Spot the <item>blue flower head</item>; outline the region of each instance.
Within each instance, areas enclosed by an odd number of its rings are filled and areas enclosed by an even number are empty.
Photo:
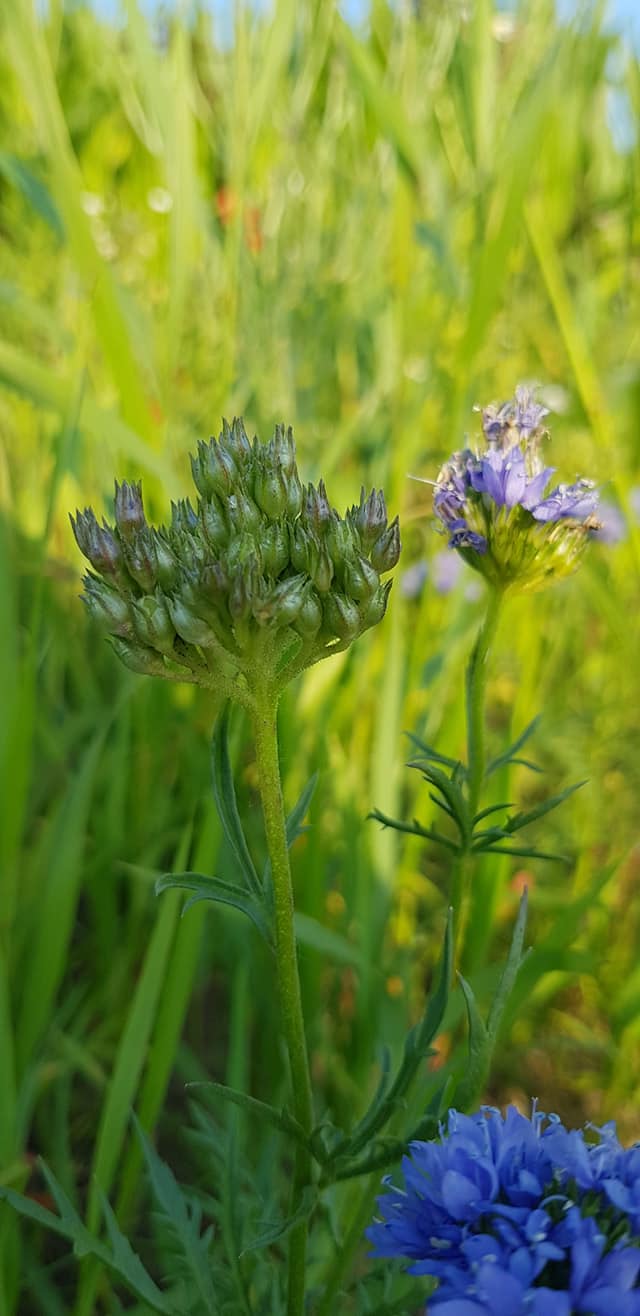
[[[549,411],[535,401],[530,391],[520,385],[514,399],[499,405],[493,404],[482,410],[482,426],[486,447],[477,451],[466,449],[455,454],[443,465],[435,484],[434,511],[448,537],[449,546],[496,585],[530,591],[543,587],[550,579],[568,574],[577,564],[588,537],[588,531],[598,527],[594,517],[599,497],[592,482],[585,479],[548,489],[555,468],[544,466],[540,448],[548,433],[543,423]]]
[[[640,1316],[640,1145],[625,1150],[618,1141],[613,1124],[592,1131],[595,1139],[587,1141],[583,1131],[568,1131],[556,1117],[535,1110],[528,1119],[511,1106],[504,1116],[489,1107],[470,1117],[451,1110],[439,1142],[414,1142],[403,1162],[404,1190],[386,1183],[388,1190],[377,1202],[379,1218],[366,1232],[377,1257],[407,1257],[409,1273],[428,1276],[438,1283],[427,1311],[444,1316]]]

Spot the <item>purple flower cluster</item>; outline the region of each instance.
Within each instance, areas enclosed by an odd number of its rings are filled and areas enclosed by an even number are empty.
[[[572,485],[562,484],[545,493],[556,468],[543,466],[539,450],[544,431],[542,423],[548,413],[547,409],[536,403],[527,389],[520,385],[513,401],[485,408],[482,413],[486,450],[477,454],[468,449],[455,454],[442,468],[435,486],[434,511],[448,533],[450,547],[485,554],[491,547],[491,522],[498,509],[504,509],[504,514],[521,509],[537,522],[548,524],[567,519],[583,522],[592,516],[598,504],[598,496],[592,481],[581,479]]]
[[[625,1150],[618,1141],[613,1123],[593,1131],[598,1141],[587,1142],[582,1131],[568,1131],[556,1116],[539,1113],[534,1106],[530,1120],[510,1106],[505,1116],[489,1107],[470,1117],[451,1110],[440,1143],[414,1142],[403,1162],[405,1190],[393,1187],[377,1201],[380,1219],[366,1231],[376,1256],[411,1258],[409,1273],[434,1277],[439,1284],[427,1307],[439,1316],[631,1316],[640,1316],[640,1144]]]

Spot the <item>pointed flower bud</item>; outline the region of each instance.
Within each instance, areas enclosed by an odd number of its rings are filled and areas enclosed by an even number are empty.
[[[386,528],[387,524],[387,513],[385,500],[383,492],[373,489],[367,498],[364,487],[361,490],[359,507],[353,509],[355,523],[361,536],[362,544],[365,549],[370,549]]]
[[[303,492],[303,515],[306,525],[311,528],[319,535],[325,531],[329,524],[331,517],[331,508],[328,500],[324,481],[320,480],[317,489],[310,483]]]
[[[153,650],[113,635],[111,641],[112,646],[117,655],[128,668],[138,674],[146,675],[160,674],[162,670],[161,666],[162,660]]]
[[[277,466],[271,467],[265,463],[256,469],[254,475],[253,493],[256,503],[265,515],[271,518],[281,517],[287,511],[287,489],[283,472]]]
[[[123,481],[120,485],[115,481],[115,519],[118,530],[123,539],[129,540],[146,525],[146,520],[143,506],[141,482],[134,484]]]
[[[75,539],[81,551],[98,573],[105,576],[115,576],[118,572],[122,558],[120,547],[112,531],[106,522],[100,527],[92,510],[88,507],[83,513],[77,512],[76,518],[70,517],[71,524]]]
[[[160,592],[146,597],[132,605],[134,630],[141,643],[162,653],[168,655],[173,652],[175,637],[175,631],[165,602]]]
[[[205,648],[211,647],[214,642],[214,637],[208,623],[196,615],[183,601],[180,597],[167,598],[167,605],[171,620],[177,633],[186,643]]]
[[[128,603],[116,590],[111,588],[103,581],[90,574],[83,578],[84,590],[83,600],[89,612],[96,622],[106,630],[114,634],[127,635],[131,629],[131,617]]]
[[[376,542],[371,551],[371,561],[376,570],[381,573],[385,573],[391,570],[396,566],[400,556],[401,546],[398,517],[397,516]]]
[[[156,548],[152,532],[149,527],[145,527],[136,533],[135,537],[125,542],[123,546],[126,565],[129,573],[140,587],[147,593],[153,591],[157,582],[157,561]]]
[[[356,605],[342,594],[336,591],[332,591],[323,599],[324,629],[328,634],[347,640],[354,638],[361,629],[361,620],[359,611]]]
[[[213,546],[218,548],[223,546],[228,542],[229,534],[229,529],[223,509],[222,503],[215,494],[211,494],[199,504],[198,512],[206,539]]]
[[[345,562],[342,572],[342,578],[346,595],[357,602],[369,600],[379,586],[379,574],[373,565],[362,555],[358,554]]]

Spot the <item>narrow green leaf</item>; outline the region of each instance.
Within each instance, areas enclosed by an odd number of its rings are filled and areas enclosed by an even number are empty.
[[[242,1255],[268,1246],[285,1238],[296,1225],[310,1216],[315,1207],[317,1200],[317,1192],[313,1187],[307,1186],[303,1192],[300,1204],[296,1211],[290,1216],[281,1221],[267,1225],[260,1234],[244,1247]]]
[[[512,834],[555,809],[578,790],[588,783],[586,779],[567,788],[563,791],[549,798],[530,810],[520,812],[508,819],[504,826],[506,832]]]
[[[111,1248],[99,1241],[84,1225],[58,1182],[42,1161],[41,1168],[59,1212],[55,1214],[31,1199],[8,1188],[0,1187],[0,1199],[6,1202],[20,1215],[33,1221],[43,1228],[67,1239],[72,1244],[76,1257],[91,1256],[114,1272],[131,1293],[164,1316],[179,1316],[175,1308],[156,1286],[128,1242],[120,1232],[110,1209],[103,1198],[102,1202]]]
[[[522,762],[522,760],[515,760],[514,757],[527,741],[534,733],[539,725],[541,720],[541,715],[539,714],[533,718],[520,735],[504,752],[490,761],[487,767],[485,775],[487,778],[500,768],[514,761]]]
[[[482,843],[471,848],[474,853],[509,855],[517,857],[537,858],[541,860],[557,862],[568,864],[572,862],[569,856],[551,852],[544,852],[534,848],[510,846],[504,846],[488,843]]]
[[[437,751],[430,745],[423,741],[415,733],[407,732],[407,736],[421,753],[426,760],[450,769],[453,773],[456,769],[462,768],[466,772],[461,760],[444,755]],[[419,767],[420,759],[415,759],[415,765]]]
[[[155,885],[156,894],[173,889],[193,891],[193,896],[183,905],[182,916],[198,902],[207,901],[220,903],[236,908],[248,917],[269,945],[273,944],[271,930],[262,906],[247,893],[246,889],[226,882],[216,877],[209,877],[197,873],[185,872],[176,874],[165,874],[158,879]]]
[[[225,835],[249,889],[260,899],[263,894],[263,889],[252,859],[242,826],[238,809],[229,752],[228,737],[231,704],[227,703],[217,720],[212,739],[211,757],[213,789],[214,797]]]
[[[280,1131],[288,1134],[304,1145],[308,1147],[308,1140],[302,1128],[296,1119],[285,1110],[279,1110],[245,1093],[213,1081],[188,1083],[187,1087],[191,1090],[205,1089],[226,1101],[271,1124]]]
[[[200,1211],[187,1201],[171,1169],[159,1156],[134,1115],[134,1124],[143,1152],[152,1192],[159,1207],[174,1232],[189,1270],[206,1310],[213,1316],[218,1311],[211,1273],[210,1235],[201,1233]]]

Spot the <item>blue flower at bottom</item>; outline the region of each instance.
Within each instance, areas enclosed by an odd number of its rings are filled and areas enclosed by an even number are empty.
[[[451,1110],[439,1142],[414,1142],[403,1162],[404,1190],[386,1184],[388,1190],[377,1202],[379,1218],[366,1232],[377,1257],[407,1257],[409,1273],[429,1276],[439,1284],[428,1305],[429,1312],[442,1316],[640,1316],[639,1147],[624,1149],[618,1142],[613,1124],[592,1131],[596,1138],[587,1142],[583,1131],[567,1131],[556,1116],[546,1116],[534,1108],[529,1120],[511,1106],[504,1116],[489,1107],[470,1117]]]

